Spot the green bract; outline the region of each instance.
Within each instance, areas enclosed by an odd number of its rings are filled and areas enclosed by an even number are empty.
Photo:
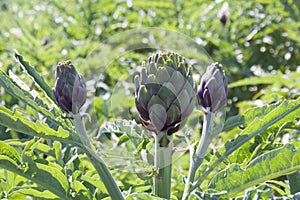
[[[143,68],[140,75],[135,77],[136,90],[135,99],[136,106],[142,123],[145,128],[156,133],[161,132],[166,132],[167,134],[171,134],[179,130],[183,126],[194,107],[195,96],[194,85],[191,68],[183,57],[170,51],[159,51],[151,56],[148,61],[148,67],[143,62]]]
[[[84,103],[85,103],[87,94],[86,88],[86,84],[83,76],[78,74],[75,68],[72,64],[71,61],[66,61],[58,63],[56,70],[55,79],[55,86],[53,90],[56,101],[57,100],[58,104],[64,111],[68,112],[72,112],[73,114],[77,114]]]

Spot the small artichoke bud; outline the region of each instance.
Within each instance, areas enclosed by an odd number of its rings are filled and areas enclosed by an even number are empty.
[[[75,68],[71,62],[72,61],[66,61],[58,63],[56,70],[55,79],[55,86],[53,90],[54,95],[57,102],[61,109],[62,109],[67,112],[70,112],[74,114],[77,114],[85,102],[86,100],[87,95],[85,79],[82,75],[78,74]]]
[[[207,69],[203,76],[202,75],[200,86],[198,90],[197,94],[200,100],[200,104],[207,110],[213,112],[215,112],[225,106],[227,101],[227,92],[228,88],[227,83],[227,79],[221,64],[217,63],[212,63]]]
[[[219,19],[223,26],[225,26],[227,21],[227,17],[224,13],[220,18],[221,19]]]
[[[182,128],[194,107],[195,97],[194,83],[192,77],[191,67],[182,56],[169,51],[159,51],[151,56],[148,61],[148,66],[143,62],[143,68],[140,75],[135,77],[136,90],[135,95],[135,103],[143,126],[147,129],[156,133],[160,132],[164,132],[170,135]]]

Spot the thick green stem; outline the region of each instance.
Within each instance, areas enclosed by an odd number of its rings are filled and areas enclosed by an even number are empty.
[[[171,183],[172,161],[172,151],[173,145],[172,136],[168,136],[167,134],[163,133],[159,133],[155,138],[155,158],[154,163],[155,167],[158,171],[154,178],[154,193],[158,196],[163,198],[170,199],[171,187]]]
[[[124,198],[121,192],[109,170],[101,158],[94,152],[94,148],[90,142],[88,135],[87,135],[85,127],[80,114],[79,113],[73,116],[76,131],[79,135],[82,141],[84,150],[87,155],[101,178],[109,194],[113,200],[123,200]]]
[[[203,159],[207,152],[207,150],[214,136],[212,133],[212,129],[214,113],[210,112],[208,112],[204,115],[202,132],[200,142],[194,155],[194,147],[193,145],[190,149],[190,165],[185,187],[182,199],[187,199],[190,193],[190,188],[194,181],[196,172],[202,163]]]

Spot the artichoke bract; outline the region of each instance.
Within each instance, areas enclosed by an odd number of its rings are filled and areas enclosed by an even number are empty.
[[[55,77],[55,86],[53,90],[56,101],[57,101],[60,108],[69,113],[70,112],[74,114],[77,114],[85,102],[86,101],[87,93],[85,80],[83,76],[77,73],[77,72],[71,61],[66,61],[58,63],[56,70]]]
[[[173,52],[167,51],[160,51],[154,54],[149,58],[147,66],[144,62],[140,75],[135,77],[136,92],[135,93],[135,102],[142,125],[147,129],[156,133],[163,132],[167,133],[169,135],[179,130],[186,122],[187,118],[193,110],[195,102],[195,97],[194,82],[192,78],[192,71],[191,67],[183,57]]]
[[[207,110],[211,112],[215,112],[222,108],[226,105],[227,100],[228,86],[227,79],[221,64],[217,63],[214,63],[209,66],[203,76],[202,75],[200,86],[198,90],[197,94],[200,100],[200,104]]]

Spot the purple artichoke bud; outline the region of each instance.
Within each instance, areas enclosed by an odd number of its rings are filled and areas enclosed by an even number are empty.
[[[55,98],[58,103],[58,104],[64,111],[74,113],[72,114],[77,114],[85,102],[86,100],[87,93],[85,80],[83,76],[77,73],[77,72],[71,61],[66,61],[58,63],[56,70],[55,79],[55,86],[53,90]]]
[[[156,133],[161,132],[165,132],[169,135],[179,130],[185,123],[188,117],[191,113],[194,107],[195,96],[194,83],[192,77],[191,66],[187,64],[186,59],[170,51],[159,51],[158,53],[154,53],[149,59],[147,68],[143,62],[143,68],[140,76],[136,76],[135,79],[136,88],[135,99],[136,106],[143,126],[147,129]]]
[[[214,63],[208,67],[204,75],[202,76],[200,86],[198,90],[197,94],[200,100],[200,104],[206,109],[212,112],[214,112],[225,106],[227,101],[227,92],[228,88],[227,83],[227,79],[221,64],[217,63]]]
[[[224,25],[222,26],[225,26],[227,21],[227,17],[224,13],[220,18],[220,22]]]

